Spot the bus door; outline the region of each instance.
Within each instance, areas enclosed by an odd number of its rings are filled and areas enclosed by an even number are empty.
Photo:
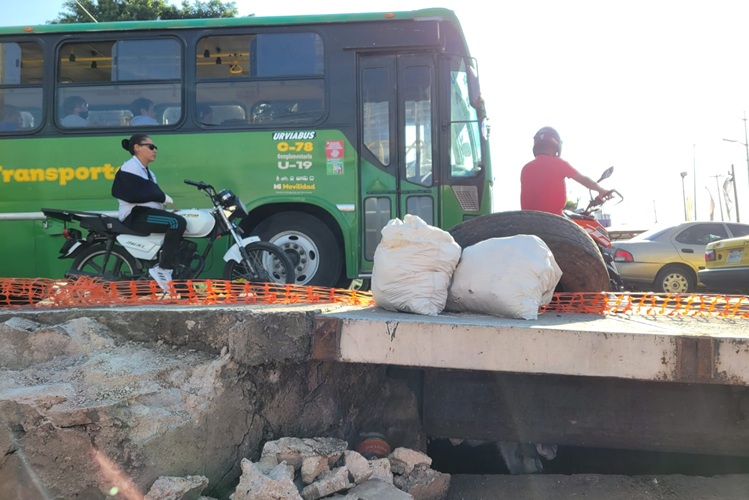
[[[406,214],[417,215],[430,225],[439,225],[437,208],[436,169],[433,160],[436,156],[437,117],[433,107],[436,97],[434,57],[427,55],[381,55],[359,56],[359,111],[362,122],[360,137],[360,183],[362,202],[361,218],[363,251],[360,264],[363,270],[371,270],[374,251],[381,238],[381,230],[390,219],[397,218],[402,220]]]

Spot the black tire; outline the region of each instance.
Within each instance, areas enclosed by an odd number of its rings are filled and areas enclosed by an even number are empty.
[[[231,281],[244,280],[254,283],[266,282],[284,284],[293,284],[295,280],[294,268],[291,261],[283,250],[277,246],[267,242],[262,241],[250,243],[244,247],[252,264],[252,269],[248,269],[244,263],[231,260],[226,264],[224,271],[224,279]]]
[[[523,234],[534,235],[543,240],[552,252],[556,261],[563,273],[556,291],[576,292],[610,291],[608,272],[600,252],[592,238],[577,224],[563,217],[543,212],[533,211],[511,211],[491,214],[467,220],[453,227],[449,231],[457,243],[464,248],[493,237],[505,237]]]
[[[293,211],[279,213],[269,217],[261,222],[253,232],[263,240],[279,246],[287,253],[293,264],[296,277],[296,284],[330,287],[335,287],[341,274],[343,258],[336,238],[328,226],[312,215],[300,212]]]
[[[670,264],[661,269],[656,276],[654,283],[654,291],[660,293],[690,293],[695,291],[697,279],[692,270],[683,265],[675,264]]]
[[[106,252],[106,245],[103,243],[93,245],[89,248],[82,251],[75,259],[71,267],[71,276],[85,276],[98,277],[110,281],[120,281],[137,279],[141,277],[142,272],[141,268],[136,259],[126,252],[127,251],[119,247],[114,247],[104,268],[104,259]]]

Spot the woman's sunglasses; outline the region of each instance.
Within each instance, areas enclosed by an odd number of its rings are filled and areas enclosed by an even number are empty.
[[[158,150],[158,148],[155,144],[149,143],[140,143],[139,146],[143,146],[148,147],[150,150],[155,151],[153,150]]]

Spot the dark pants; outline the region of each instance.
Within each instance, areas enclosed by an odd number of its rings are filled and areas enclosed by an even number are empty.
[[[159,266],[164,269],[174,269],[175,264],[174,259],[180,243],[181,239],[186,227],[186,220],[180,216],[168,211],[139,206],[132,208],[130,215],[122,222],[127,226],[137,231],[147,233],[165,233],[165,237],[160,256],[159,262]]]

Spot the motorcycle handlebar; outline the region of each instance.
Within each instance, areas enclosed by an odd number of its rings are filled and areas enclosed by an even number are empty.
[[[184,183],[190,185],[197,187],[200,190],[204,190],[210,187],[211,186],[207,184],[202,181],[198,181],[198,182],[187,179],[186,180],[185,178]]]
[[[600,201],[599,205],[603,203],[612,199],[617,198],[621,201],[623,201],[623,196],[615,189],[613,189],[608,191],[602,195],[599,195],[596,199],[596,201]]]
[[[590,201],[588,206],[585,211],[586,213],[591,211],[593,209],[602,205],[606,202],[618,197],[619,203],[624,199],[622,195],[616,190],[612,189],[603,194],[598,196]]]

